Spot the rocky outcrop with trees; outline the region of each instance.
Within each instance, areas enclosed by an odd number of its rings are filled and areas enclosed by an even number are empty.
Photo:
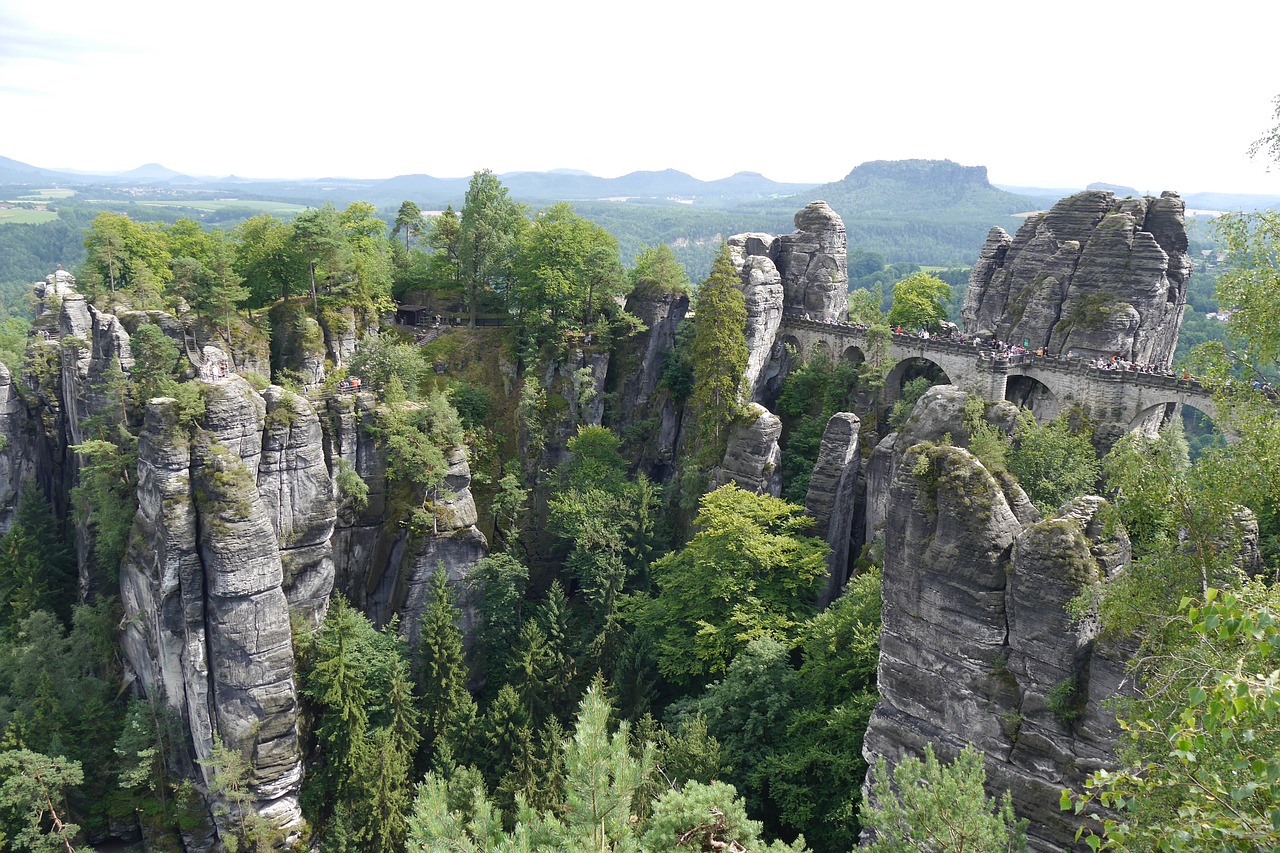
[[[1110,701],[1120,693],[1130,649],[1113,639],[1099,640],[1097,623],[1078,623],[1067,609],[1073,598],[1125,568],[1130,556],[1127,535],[1102,523],[1100,498],[1080,498],[1043,521],[1015,480],[1003,471],[992,472],[966,448],[969,432],[963,420],[967,395],[954,387],[938,386],[927,392],[884,460],[888,480],[878,479],[871,490],[885,487],[883,612],[878,683],[881,698],[864,741],[867,755],[896,761],[908,755],[923,756],[927,744],[942,758],[952,760],[970,743],[983,753],[989,786],[1012,792],[1015,811],[1032,822],[1028,835],[1035,850],[1070,849],[1082,820],[1059,811],[1057,797],[1063,788],[1079,787],[1093,771],[1113,764],[1112,750],[1119,731]],[[999,425],[998,411],[987,418]]]
[[[1030,215],[1012,239],[1002,228],[993,228],[972,271],[963,311],[966,332],[1018,343],[1029,341],[1029,350],[1043,347],[1053,355],[1075,354],[1085,358],[1120,356],[1123,360],[1168,367],[1176,346],[1191,268],[1184,219],[1184,204],[1176,193],[1165,192],[1158,198],[1115,198],[1111,191],[1091,190],[1062,199],[1047,212]]]
[[[886,359],[892,337],[874,294],[858,297],[858,344],[831,351],[848,303],[845,227],[823,201],[800,210],[792,235],[740,234],[727,240],[701,287],[692,288],[668,246],[644,250],[628,272],[609,233],[560,204],[530,215],[489,172],[475,174],[464,205],[426,222],[411,201],[401,206],[391,240],[370,205],[308,210],[290,224],[263,215],[216,236],[191,223],[161,229],[107,213],[92,226],[81,282],[62,272],[43,283],[22,370],[0,375],[0,782],[17,772],[55,781],[31,829],[48,838],[143,841],[150,849],[490,849],[511,844],[674,851],[692,839],[711,849],[850,850],[869,827],[890,850],[921,823],[959,833],[980,816],[985,836],[1042,850],[1068,849],[1115,785],[1160,785],[1168,721],[1205,722],[1181,705],[1186,675],[1170,663],[1188,637],[1205,636],[1198,607],[1211,583],[1239,593],[1214,605],[1269,643],[1257,567],[1275,559],[1273,412],[1250,409],[1233,447],[1191,468],[1175,433],[1121,438],[1104,464],[1071,418],[1041,424],[1027,409],[937,381],[938,365]],[[1055,347],[1167,362],[1187,270],[1180,201],[1083,193],[985,246],[965,311],[975,329]],[[948,285],[919,273],[894,294],[897,315],[940,329]],[[1242,638],[1217,636],[1196,651],[1224,672],[1265,672],[1266,649],[1236,650]],[[1268,707],[1198,671],[1204,702],[1264,716]],[[1111,699],[1124,694],[1145,717],[1147,740],[1124,742]],[[918,795],[939,787],[958,792],[953,814],[919,809]],[[1260,725],[1262,746],[1242,773],[1265,772],[1275,733]],[[1135,614],[1161,613],[1159,643]],[[1173,783],[1143,809],[1185,795]],[[0,831],[17,831],[18,816],[0,808]],[[1058,808],[1063,788],[1074,790],[1080,810]],[[1139,680],[1127,666],[1138,649],[1147,667]]]

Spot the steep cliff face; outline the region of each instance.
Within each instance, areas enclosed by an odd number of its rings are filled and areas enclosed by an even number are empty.
[[[1191,269],[1184,219],[1184,204],[1175,193],[1165,192],[1160,198],[1116,199],[1111,192],[1094,190],[1062,199],[1047,213],[1030,216],[1012,239],[1001,229],[993,227],[973,269],[963,311],[966,332],[1043,346],[1052,354],[1075,353],[1084,357],[1119,355],[1128,360],[1168,366],[1175,348]]]
[[[872,762],[881,755],[892,762],[907,754],[921,755],[927,743],[948,760],[971,742],[985,754],[990,789],[1011,791],[1019,815],[1031,819],[1034,850],[1071,849],[1078,821],[1058,811],[1058,793],[1107,763],[1118,729],[1104,702],[1121,690],[1128,650],[1097,641],[1095,625],[1072,623],[1065,605],[1086,586],[1123,567],[1130,555],[1123,531],[1108,533],[1098,517],[1101,498],[1081,498],[1042,521],[1014,481],[993,475],[963,446],[964,391],[937,387],[923,397],[905,430],[877,449],[881,473],[869,489],[885,489],[883,615],[878,683],[882,696],[868,729],[863,751]],[[934,443],[948,432],[956,444]]]
[[[421,616],[427,603],[431,578],[441,564],[454,584],[462,584],[471,567],[488,553],[488,542],[476,526],[477,514],[471,490],[471,472],[464,447],[452,448],[448,454],[449,470],[436,507],[437,530],[419,535],[389,516],[385,453],[369,425],[377,423],[377,402],[371,394],[343,395],[328,401],[327,418],[323,419],[325,455],[330,471],[347,464],[369,487],[368,505],[358,513],[347,498],[340,502],[329,550],[333,563],[334,587],[376,624],[383,625],[398,613],[401,633],[416,645]],[[472,613],[464,612],[464,633],[470,628]]]
[[[823,433],[817,461],[814,466],[805,502],[807,514],[816,519],[812,534],[826,541],[831,550],[828,561],[830,575],[827,589],[820,602],[827,605],[838,596],[849,576],[850,550],[853,541],[857,485],[860,471],[859,434],[861,423],[856,414],[841,412],[830,417]]]
[[[611,412],[611,426],[620,434],[629,436],[639,465],[655,482],[666,482],[675,472],[675,459],[682,413],[681,408],[661,384],[667,354],[676,347],[676,331],[688,311],[690,302],[688,294],[668,292],[633,292],[627,299],[626,310],[643,322],[645,329],[618,347],[608,368],[610,392],[618,402]]]
[[[810,315],[815,321],[842,320],[847,309],[848,276],[847,271],[847,235],[842,219],[823,201],[813,201],[794,216],[796,232],[778,237],[772,252],[773,259],[782,276],[787,308]]]
[[[751,254],[752,250],[761,251],[769,235],[746,234],[731,237],[728,242],[731,258],[740,278],[739,287],[743,293],[747,316],[745,334],[748,351],[748,361],[742,381],[742,397],[747,400],[756,399],[762,373],[769,359],[783,314],[784,292],[781,276],[771,257],[763,254]]]
[[[291,531],[296,520],[309,519],[313,528],[333,527],[332,500],[310,501],[307,489],[278,489],[281,445],[273,440],[270,460],[263,461],[268,403],[243,380],[234,376],[205,385],[205,414],[196,424],[169,398],[151,401],[139,445],[139,515],[121,571],[121,595],[127,616],[123,646],[129,665],[150,696],[166,704],[182,719],[190,739],[183,759],[207,778],[208,770],[198,763],[211,755],[214,738],[250,757],[256,810],[279,828],[289,829],[302,821],[297,796],[303,773],[297,740],[297,702],[284,562],[275,524]],[[308,447],[303,435],[319,436],[317,424],[284,444],[304,459],[320,452],[318,443]],[[311,474],[300,477],[324,488],[328,479]],[[267,489],[259,489],[259,475],[266,473]]]
[[[335,570],[332,539],[337,517],[334,485],[327,466],[320,420],[313,406],[304,398],[276,386],[270,386],[262,394],[265,405],[261,458],[258,465],[257,486],[268,514],[279,550],[283,574],[283,584],[291,610],[315,625],[322,619],[334,581]]]
[[[711,471],[709,488],[714,489],[732,482],[744,490],[758,494],[780,495],[782,486],[780,466],[781,454],[778,442],[782,428],[780,418],[757,403],[751,403],[745,414],[730,430],[725,453],[721,465]]]
[[[31,479],[64,509],[79,468],[72,446],[91,437],[87,426],[100,415],[121,416],[120,386],[136,369],[132,336],[144,324],[156,325],[188,358],[185,377],[199,386],[201,406],[161,397],[148,402],[138,442],[137,510],[117,588],[125,613],[120,641],[132,685],[181,720],[182,741],[168,759],[174,772],[208,790],[208,760],[217,741],[248,758],[253,810],[287,834],[302,823],[298,797],[303,771],[298,739],[298,703],[290,623],[319,624],[336,584],[378,622],[400,613],[405,632],[413,638],[425,601],[427,582],[441,562],[458,583],[488,547],[478,530],[465,449],[454,447],[437,509],[438,530],[415,537],[388,515],[384,451],[368,426],[376,423],[375,399],[368,395],[335,397],[320,411],[305,397],[273,385],[258,393],[244,378],[200,365],[227,360],[223,352],[196,339],[198,324],[157,311],[99,310],[74,290],[74,279],[61,271],[36,287],[40,308],[28,344],[27,369],[20,383],[0,366],[0,528],[10,523],[20,487]],[[328,316],[320,352],[300,345],[296,365],[322,368],[350,357],[358,317]],[[345,462],[369,485],[369,505],[359,512],[338,492],[334,475]],[[103,578],[87,578],[89,530],[82,525],[77,532],[84,592],[115,594]],[[213,819],[183,836],[187,849],[216,849],[218,842]],[[599,418],[597,395],[582,394],[584,416]],[[312,327],[294,323],[303,340],[318,337]],[[584,381],[603,381],[601,366]]]

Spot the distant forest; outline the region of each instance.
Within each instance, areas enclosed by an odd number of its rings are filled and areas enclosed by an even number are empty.
[[[861,165],[842,180],[785,196],[761,197],[760,177],[746,175],[698,185],[715,188],[691,203],[661,194],[689,192],[681,173],[636,173],[622,190],[652,195],[623,197],[626,201],[590,199],[571,201],[576,213],[606,229],[618,242],[620,260],[629,267],[645,248],[666,244],[695,284],[706,278],[720,243],[732,234],[755,231],[777,234],[793,231],[793,214],[811,199],[823,198],[841,214],[847,228],[850,259],[850,289],[880,290],[884,308],[889,308],[895,283],[922,268],[940,277],[953,288],[947,312],[958,323],[969,270],[992,225],[1014,233],[1024,220],[1016,215],[1048,207],[1055,199],[1013,194],[989,185],[983,167],[967,167],[944,161],[881,161]],[[29,317],[29,284],[46,276],[59,263],[74,271],[85,261],[84,233],[97,214],[105,210],[127,214],[133,221],[171,224],[185,218],[209,227],[228,230],[265,211],[288,221],[305,205],[321,206],[318,185],[249,186],[235,199],[211,201],[208,192],[155,186],[141,193],[114,186],[81,187],[73,197],[46,201],[58,219],[36,224],[0,221],[0,320]],[[1208,220],[1194,220],[1188,225],[1198,274],[1192,280],[1180,356],[1193,344],[1221,339],[1222,323],[1204,317],[1218,308],[1214,299],[1216,248]],[[331,194],[342,198],[365,189],[377,207],[376,215],[392,228],[400,203],[387,203],[391,190],[425,193],[415,200],[423,211],[463,206],[461,194],[448,182],[413,175],[374,186],[366,182]],[[596,178],[529,174],[512,181],[526,194],[530,211],[548,208],[556,199],[537,197],[553,191],[572,192],[577,183],[604,181]],[[30,199],[34,186],[0,186],[0,198]],[[792,192],[797,186],[777,184],[773,188]]]

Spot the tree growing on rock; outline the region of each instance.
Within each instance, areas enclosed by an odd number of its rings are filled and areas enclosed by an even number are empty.
[[[711,272],[698,291],[690,356],[693,374],[693,384],[690,399],[697,418],[702,462],[707,466],[718,461],[728,426],[742,414],[741,384],[749,355],[745,339],[746,309],[743,295],[737,286],[737,276],[726,245],[722,247],[713,264]]]

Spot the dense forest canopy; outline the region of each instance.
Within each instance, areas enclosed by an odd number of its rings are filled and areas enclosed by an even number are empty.
[[[78,289],[98,308],[134,314],[134,370],[109,374],[93,393],[108,403],[83,428],[78,479],[65,508],[30,486],[0,544],[0,830],[14,849],[68,849],[134,824],[155,849],[176,848],[206,817],[174,720],[162,705],[124,690],[114,631],[123,611],[111,592],[135,526],[139,443],[149,400],[164,396],[197,443],[207,399],[157,317],[189,315],[185,333],[220,346],[247,376],[245,353],[263,352],[269,380],[295,394],[329,394],[355,377],[366,381],[374,403],[360,415],[385,464],[384,495],[349,465],[334,474],[342,511],[358,516],[380,500],[389,525],[427,539],[451,519],[457,448],[466,447],[490,552],[460,582],[437,570],[409,644],[394,617],[380,624],[336,593],[320,625],[294,625],[306,842],[326,851],[459,849],[852,850],[865,826],[879,832],[875,849],[920,849],[919,834],[958,838],[935,849],[1022,849],[1024,828],[1006,797],[988,798],[975,754],[874,767],[863,802],[863,736],[876,701],[883,542],[868,542],[850,582],[821,609],[829,551],[802,505],[829,416],[862,407],[872,433],[903,423],[929,381],[904,389],[895,421],[878,396],[889,364],[808,361],[781,382],[783,499],[713,483],[732,430],[745,422],[746,306],[723,235],[740,213],[558,202],[533,211],[489,171],[473,175],[458,206],[426,219],[417,202],[318,204],[287,218],[262,212],[221,223],[65,206],[56,222],[0,226],[0,282],[43,277],[56,261],[75,265]],[[1063,797],[1068,810],[1106,805],[1094,844],[1122,849],[1253,849],[1276,843],[1280,696],[1275,566],[1280,565],[1280,436],[1274,401],[1252,386],[1280,365],[1276,215],[1263,213],[1225,218],[1206,247],[1217,275],[1194,280],[1187,310],[1237,309],[1226,325],[1187,324],[1200,349],[1188,357],[1214,386],[1234,440],[1191,460],[1176,425],[1154,440],[1130,435],[1099,461],[1080,423],[1022,417],[1005,433],[967,411],[970,450],[992,473],[1013,478],[1043,512],[1100,488],[1134,545],[1131,569],[1090,587],[1077,603],[1081,616],[1140,643],[1140,692],[1120,708],[1129,732],[1118,769]],[[922,167],[867,164],[836,186],[866,213],[849,218],[851,314],[883,342],[888,323],[935,329],[958,312],[978,222],[1017,212],[1022,201],[955,167],[941,187],[959,200],[949,221],[889,217]],[[566,412],[616,412],[617,400],[596,400],[590,365],[558,373],[573,358],[619,359],[645,326],[625,298],[684,300],[692,290],[694,313],[676,328],[657,396],[683,410],[684,458],[666,483],[649,477],[639,463],[642,430],[581,421],[565,436]],[[218,739],[201,767],[227,848],[265,850],[282,840],[253,806],[253,767]],[[0,357],[44,388],[60,373],[44,347],[25,348],[25,295],[6,285]],[[1256,518],[1263,572],[1245,576],[1231,536],[1243,506]],[[431,319],[426,328],[382,324],[398,302],[418,305]],[[326,346],[349,326],[362,334],[354,352],[326,361]],[[324,363],[319,382],[301,373],[308,351]],[[917,793],[943,792],[956,808],[931,808]],[[77,578],[76,532],[87,546]],[[680,243],[692,222],[706,238]]]

